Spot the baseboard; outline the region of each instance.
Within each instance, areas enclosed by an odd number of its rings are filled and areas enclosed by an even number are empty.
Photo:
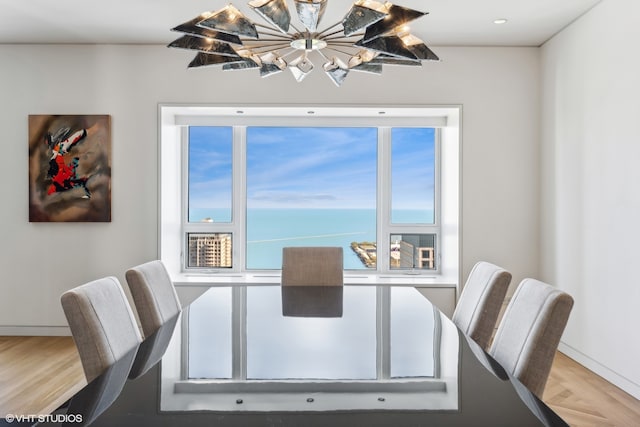
[[[599,362],[570,346],[562,342],[561,342],[558,348],[558,350],[593,372],[631,395],[636,399],[640,399],[640,385],[628,379],[603,365]]]
[[[71,336],[69,326],[0,326],[0,336]]]

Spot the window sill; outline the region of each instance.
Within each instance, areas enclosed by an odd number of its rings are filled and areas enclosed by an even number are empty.
[[[344,273],[344,285],[380,285],[449,288],[455,288],[457,284],[457,277],[436,274],[384,273],[372,274]],[[257,272],[253,273],[180,273],[171,275],[174,283],[177,287],[184,286],[220,286],[243,285],[278,285],[281,281],[281,276],[279,272]]]

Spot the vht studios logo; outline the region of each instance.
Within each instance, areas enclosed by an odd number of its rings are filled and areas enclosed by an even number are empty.
[[[7,414],[5,417],[5,421],[8,423],[13,423],[14,421],[20,423],[26,422],[27,423],[81,423],[83,419],[81,414],[69,414],[25,415],[21,415]]]

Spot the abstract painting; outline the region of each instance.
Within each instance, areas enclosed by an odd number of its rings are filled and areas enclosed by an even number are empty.
[[[111,222],[111,121],[109,115],[29,115],[29,222]]]

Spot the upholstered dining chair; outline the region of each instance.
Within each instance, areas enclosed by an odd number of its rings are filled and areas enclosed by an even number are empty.
[[[282,273],[281,282],[282,286],[343,286],[343,249],[340,247],[285,247],[283,250]]]
[[[162,261],[155,260],[131,268],[124,273],[139,317],[143,332],[146,337],[152,334],[164,323],[181,312],[181,305],[172,281]]]
[[[515,377],[537,396],[541,397],[545,387],[556,351],[573,306],[573,298],[566,293],[538,280],[528,278],[522,281],[513,296],[501,321],[489,352],[507,371]]]
[[[488,262],[481,261],[475,264],[468,277],[453,315],[452,319],[459,329],[474,340],[478,345],[487,350],[497,322],[499,314],[503,304],[506,293],[512,278],[511,273],[500,267]]]
[[[141,336],[134,315],[123,290],[117,278],[113,277],[107,277],[88,283],[65,292],[61,297],[61,303],[80,356],[81,361],[88,383],[93,380],[118,361],[139,347]]]
[[[139,377],[160,360],[164,354],[168,346],[181,309],[181,305],[172,281],[162,261],[155,260],[133,267],[126,271],[125,275],[141,325],[145,339],[141,346],[129,376],[133,378]]]

